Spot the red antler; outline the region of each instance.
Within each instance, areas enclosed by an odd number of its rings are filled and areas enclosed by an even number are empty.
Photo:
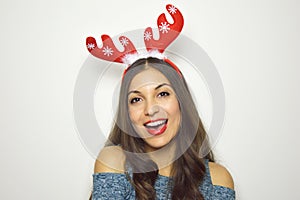
[[[119,37],[119,40],[124,48],[124,51],[122,52],[117,49],[112,40],[108,35],[102,35],[101,38],[103,43],[102,48],[98,48],[95,38],[91,37],[87,37],[86,42],[87,48],[92,55],[101,59],[109,61],[123,63],[122,58],[127,54],[136,52],[136,50],[133,44],[127,37],[123,36]]]
[[[152,28],[149,27],[145,30],[144,35],[144,40],[147,50],[156,49],[160,52],[163,53],[167,46],[171,44],[176,38],[180,33],[183,27],[184,22],[183,17],[181,13],[175,6],[168,4],[166,7],[167,10],[171,15],[174,21],[173,25],[169,23],[168,22],[164,13],[163,13],[158,17],[157,24],[159,31],[159,39],[154,41],[153,36]]]

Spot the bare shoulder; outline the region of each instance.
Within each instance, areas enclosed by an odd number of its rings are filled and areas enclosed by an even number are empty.
[[[109,147],[104,147],[100,152],[95,163],[94,169],[94,173],[103,173],[107,172],[112,173],[123,173],[124,171],[125,156],[124,152],[122,148],[118,146],[107,146]]]
[[[213,185],[218,185],[226,187],[233,189],[234,189],[234,184],[233,179],[231,175],[227,169],[221,165],[216,163],[210,162],[209,163],[209,167],[212,181]]]

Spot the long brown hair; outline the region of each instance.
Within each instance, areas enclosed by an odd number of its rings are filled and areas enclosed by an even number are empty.
[[[118,145],[122,147],[126,156],[126,166],[130,166],[133,172],[133,176],[128,176],[135,190],[137,199],[142,200],[151,200],[156,198],[156,193],[154,188],[154,184],[158,174],[158,166],[146,153],[144,140],[140,138],[134,129],[130,120],[128,109],[128,98],[127,93],[132,79],[135,75],[149,67],[152,67],[160,71],[170,81],[171,85],[175,92],[178,100],[181,112],[181,123],[177,134],[172,142],[176,147],[175,154],[179,155],[177,159],[173,161],[171,173],[172,179],[171,195],[173,200],[204,199],[199,189],[199,187],[205,175],[205,165],[202,158],[210,159],[208,161],[214,161],[213,155],[209,148],[208,138],[185,80],[183,76],[178,74],[169,64],[162,60],[155,58],[149,58],[145,59],[141,59],[132,64],[124,77],[121,86],[119,99],[119,105],[114,125],[109,137],[107,145]],[[132,156],[132,153],[139,154],[143,154],[143,156]],[[131,154],[125,153],[130,151]]]

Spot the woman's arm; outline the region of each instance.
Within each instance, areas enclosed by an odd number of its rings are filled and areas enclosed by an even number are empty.
[[[124,173],[125,169],[124,168],[125,159],[125,155],[121,147],[117,146],[107,146],[109,147],[104,147],[100,152],[95,163],[94,169],[94,173],[101,173],[105,172],[112,173]]]
[[[217,185],[229,188],[233,190],[234,190],[234,184],[233,179],[231,175],[226,168],[219,164],[211,162],[209,162],[209,165],[211,177],[213,185]]]
[[[95,163],[93,178],[93,184],[92,199],[121,199],[119,200],[126,199],[130,199],[132,194],[133,189],[128,181],[126,176],[124,172],[124,164],[125,158],[121,148],[116,146],[106,147],[102,149]]]

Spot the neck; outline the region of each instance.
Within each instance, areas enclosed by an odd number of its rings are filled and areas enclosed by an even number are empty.
[[[171,176],[172,166],[172,165],[173,164],[169,165],[163,168],[159,169],[159,173],[160,175],[170,177]]]
[[[173,144],[169,144],[171,145],[160,148],[154,148],[147,145],[145,148],[145,149],[149,156],[157,165],[159,170],[159,174],[165,176],[171,176],[172,167],[173,163],[175,160],[174,155],[175,157],[175,145]]]

